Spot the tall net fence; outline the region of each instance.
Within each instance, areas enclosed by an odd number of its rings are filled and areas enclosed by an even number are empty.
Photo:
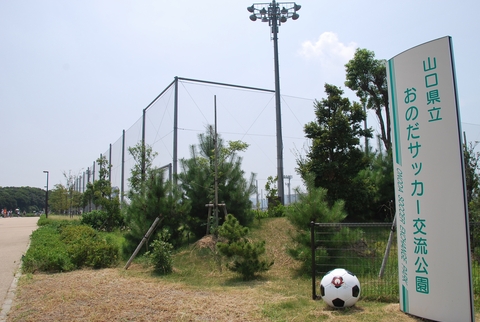
[[[110,165],[110,178],[112,187],[116,188],[125,196],[129,189],[128,180],[135,161],[127,150],[143,141],[157,154],[153,165],[160,168],[170,165],[176,173],[181,172],[179,159],[191,157],[191,145],[198,145],[198,136],[206,131],[208,126],[215,124],[215,106],[217,130],[224,142],[241,140],[249,145],[247,151],[239,153],[245,178],[249,178],[251,173],[255,173],[259,199],[262,205],[266,205],[264,191],[268,176],[277,176],[277,145],[275,92],[272,90],[180,78],[176,79],[145,108],[139,119],[102,153]],[[292,188],[302,186],[301,178],[295,172],[299,156],[303,155],[309,141],[304,136],[303,128],[305,124],[314,120],[314,100],[288,96],[281,96],[281,117],[283,148],[283,174],[290,177],[286,182],[284,201],[295,200]],[[99,167],[94,160],[91,165],[87,166],[83,178],[83,182],[77,185],[83,192],[87,182],[92,182],[99,177]]]
[[[216,102],[218,133],[225,142],[240,140],[250,145],[247,151],[240,154],[246,179],[252,173],[256,173],[258,196],[251,196],[254,203],[258,200],[262,208],[267,206],[264,188],[268,177],[277,175],[277,146],[275,94],[273,90],[181,78],[176,78],[142,111],[139,107],[139,117],[130,128],[119,133],[119,137],[114,143],[106,144],[106,150],[101,154],[109,161],[111,185],[125,196],[129,189],[128,181],[135,161],[127,150],[143,141],[157,153],[153,166],[160,167],[170,165],[174,172],[181,172],[178,160],[190,157],[190,146],[198,144],[198,135],[206,132],[206,126],[215,124],[214,101]],[[284,198],[286,203],[297,200],[293,188],[304,186],[296,171],[298,159],[305,155],[309,142],[305,137],[303,129],[306,124],[315,120],[313,98],[302,98],[283,95],[281,99],[281,122],[283,146]],[[480,152],[480,125],[466,122],[462,123],[463,139],[475,146],[475,151]],[[99,176],[99,167],[93,159],[91,165],[86,165],[84,173],[77,180],[76,186],[79,192],[85,191],[86,183],[96,181]],[[375,127],[375,122],[368,125]]]

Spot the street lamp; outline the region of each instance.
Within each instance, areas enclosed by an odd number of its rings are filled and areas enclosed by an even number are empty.
[[[43,171],[44,174],[45,172],[47,176],[45,177],[47,178],[46,185],[46,193],[45,206],[45,210],[46,218],[48,218],[48,185],[49,175],[49,171]]]
[[[278,49],[278,28],[281,24],[286,22],[290,18],[296,21],[300,16],[296,13],[302,7],[294,2],[277,2],[274,0],[270,3],[256,3],[246,9],[251,13],[250,20],[255,21],[260,18],[262,22],[268,22],[273,36],[274,48],[275,89],[276,113],[276,126],[277,148],[277,179],[278,195],[282,204],[284,204],[284,186],[283,163],[283,147],[281,121],[280,92],[279,70]]]

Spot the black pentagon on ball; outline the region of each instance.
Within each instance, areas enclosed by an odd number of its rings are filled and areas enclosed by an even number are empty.
[[[345,303],[344,300],[337,298],[333,300],[332,299],[332,303],[335,307],[342,308],[343,308]]]
[[[320,288],[321,296],[324,297],[325,295],[325,290],[324,286],[320,284]]]
[[[352,287],[352,296],[355,298],[359,296],[360,290],[360,289],[358,285],[354,285],[356,286]]]

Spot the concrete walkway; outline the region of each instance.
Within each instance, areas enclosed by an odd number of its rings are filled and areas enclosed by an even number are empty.
[[[25,253],[29,244],[31,234],[37,227],[38,217],[21,217],[3,218],[0,218],[0,304],[3,304],[0,308],[0,322],[5,321],[13,299],[17,281],[19,274],[18,269],[21,262],[21,258]]]

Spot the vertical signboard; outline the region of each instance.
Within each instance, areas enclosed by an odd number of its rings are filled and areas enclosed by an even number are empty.
[[[400,307],[403,312],[438,321],[474,321],[474,314],[469,241],[469,234],[460,123],[451,42],[451,37],[445,37],[421,45],[401,53],[388,61],[387,75],[390,104],[390,118],[392,126],[392,149],[394,168],[397,222]]]

